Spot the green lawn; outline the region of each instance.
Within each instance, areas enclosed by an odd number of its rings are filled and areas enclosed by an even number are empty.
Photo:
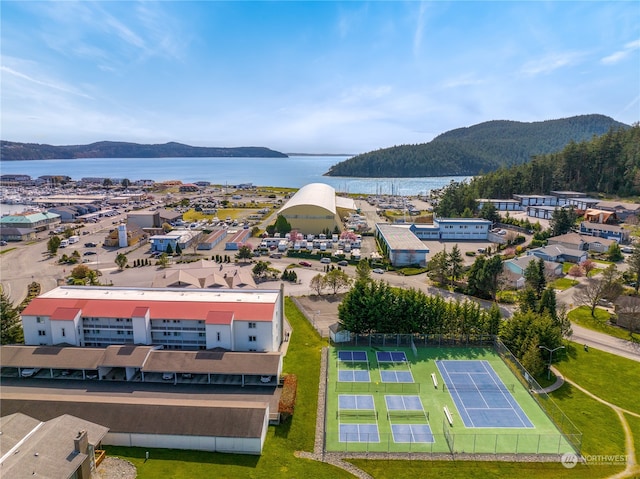
[[[566,278],[559,278],[550,283],[549,286],[555,289],[561,290],[565,290],[578,284],[578,280],[574,280],[564,277]]]
[[[347,472],[330,465],[314,461],[296,458],[293,454],[296,450],[313,451],[319,377],[321,348],[326,345],[326,340],[322,340],[288,298],[285,303],[286,317],[294,329],[284,363],[284,371],[298,376],[297,402],[293,419],[277,427],[270,426],[262,455],[258,456],[161,449],[150,449],[150,461],[144,462],[145,448],[106,447],[107,454],[121,457],[130,461],[137,467],[139,479],[171,478],[180,479],[206,477],[229,478],[328,478],[353,478]]]
[[[595,317],[591,315],[591,309],[587,306],[581,306],[572,310],[568,314],[568,318],[573,322],[585,328],[604,333],[621,339],[630,340],[632,337],[629,331],[606,323],[610,318],[610,313],[606,310],[596,307],[595,312]]]
[[[572,469],[568,469],[558,463],[527,463],[471,461],[398,461],[394,460],[382,461],[359,459],[351,459],[350,462],[367,472],[376,479],[398,479],[402,478],[413,479],[428,477],[452,479],[501,479],[510,478],[529,479],[598,479],[608,477],[624,469],[618,466],[592,466],[588,467],[579,465]]]
[[[640,395],[638,391],[640,363],[635,361],[604,352],[591,347],[587,353],[580,344],[569,342],[565,354],[560,354],[560,360],[554,364],[561,373],[589,391],[607,401],[633,412],[640,413]]]

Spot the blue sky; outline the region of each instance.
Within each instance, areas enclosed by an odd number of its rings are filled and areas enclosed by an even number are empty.
[[[401,144],[423,143],[448,130],[496,119],[539,121],[597,112],[629,124],[640,121],[640,1],[481,2],[358,2],[258,2],[170,1],[46,2],[2,0],[1,8],[1,139],[52,144],[81,144],[103,140],[157,143],[173,141],[202,146],[264,146],[285,152],[358,153]]]

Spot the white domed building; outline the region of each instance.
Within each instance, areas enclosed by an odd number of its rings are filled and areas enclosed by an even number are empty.
[[[280,210],[278,214],[284,217],[291,224],[292,228],[303,234],[318,234],[328,230],[332,232],[337,228],[342,231],[342,218],[356,210],[354,199],[337,196],[334,188],[329,185],[321,183],[311,183],[299,189]]]

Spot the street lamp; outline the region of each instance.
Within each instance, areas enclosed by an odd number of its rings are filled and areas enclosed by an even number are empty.
[[[560,346],[556,348],[552,349],[549,348],[545,346],[539,345],[538,347],[542,349],[544,349],[548,351],[550,356],[549,359],[548,374],[548,378],[546,379],[550,380],[550,370],[552,362],[552,357],[554,352],[561,349],[565,349],[565,347],[564,346]]]

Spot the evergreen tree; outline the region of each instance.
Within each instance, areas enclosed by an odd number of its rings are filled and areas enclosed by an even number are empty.
[[[457,244],[455,244],[452,249],[448,256],[449,270],[449,274],[451,278],[452,283],[458,280],[462,275],[464,262],[459,248]]]
[[[614,241],[610,246],[608,249],[607,253],[607,257],[608,261],[615,262],[621,261],[623,259],[623,255],[620,247],[618,243]]]
[[[290,232],[292,228],[291,225],[284,216],[280,215],[278,215],[275,224],[275,231],[281,234],[282,235],[286,234]]]
[[[371,268],[368,260],[364,258],[361,258],[356,266],[356,277],[357,281],[366,281],[370,280],[371,274]]]
[[[447,275],[449,271],[449,264],[448,255],[445,249],[442,251],[434,254],[429,264],[429,270],[428,274],[431,279],[437,283],[441,285],[445,284],[447,279]]]
[[[557,321],[558,319],[557,305],[555,289],[553,288],[546,288],[543,292],[540,299],[538,311],[540,313],[547,313],[552,319]]]
[[[166,248],[165,251],[166,254],[169,255],[173,255],[174,251],[172,245],[169,243]]]
[[[24,343],[24,339],[21,321],[19,312],[12,304],[8,297],[4,292],[0,292],[0,344],[19,344]]]
[[[499,214],[495,206],[492,202],[486,201],[483,205],[479,213],[479,217],[490,221],[493,223],[498,223],[501,219]]]
[[[175,254],[181,256],[182,254],[182,248],[181,248],[179,243],[176,243]]]

